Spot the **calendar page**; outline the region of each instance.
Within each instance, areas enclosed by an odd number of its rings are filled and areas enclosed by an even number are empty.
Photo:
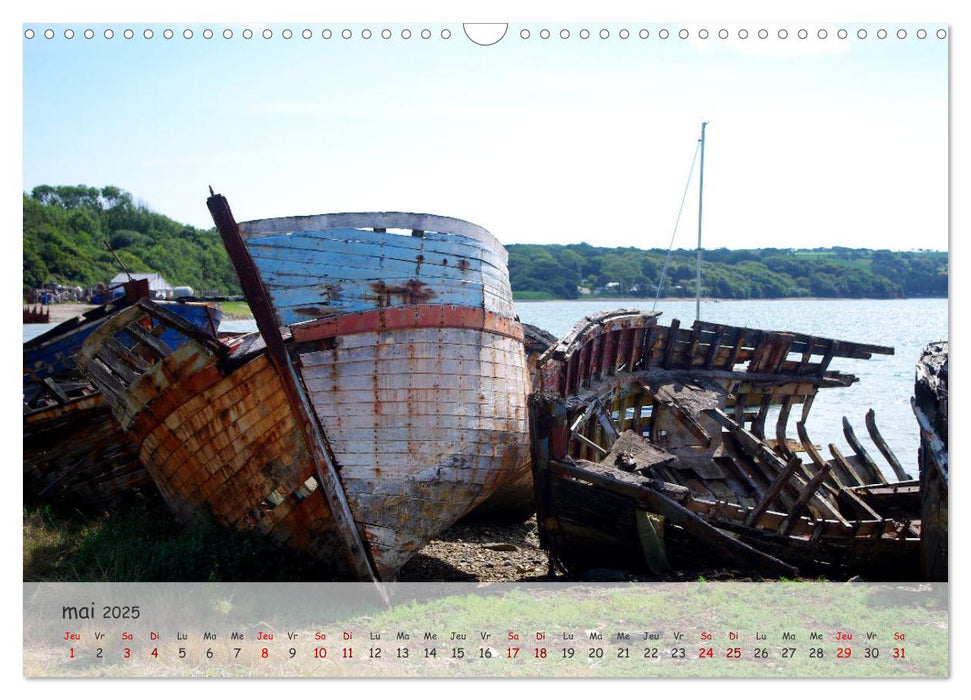
[[[20,27],[23,65],[23,668],[27,678],[948,678],[951,672],[948,537],[949,54],[952,28],[945,21],[655,21],[645,12],[599,21],[595,7],[584,19],[513,22],[347,21],[318,10],[309,21],[27,21]]]

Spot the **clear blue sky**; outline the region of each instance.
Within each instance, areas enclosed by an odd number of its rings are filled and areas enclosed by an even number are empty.
[[[204,201],[210,184],[228,197],[239,219],[332,211],[396,209],[454,215],[486,226],[503,241],[667,247],[703,118],[709,120],[705,175],[705,247],[831,246],[947,249],[947,41],[933,36],[940,25],[789,23],[784,41],[770,23],[689,24],[690,40],[678,39],[679,24],[512,24],[501,43],[480,48],[465,37],[460,24],[77,24],[53,25],[57,38],[24,40],[23,184],[115,184],[164,214],[200,227],[211,227]],[[675,245],[694,247],[697,227],[697,171]],[[715,37],[722,26],[731,33],[729,42]],[[891,33],[885,40],[873,36],[882,25]],[[430,40],[417,35],[422,26],[435,32]],[[90,41],[79,35],[88,26],[97,33]],[[811,32],[805,41],[794,35],[801,26]],[[338,36],[346,26],[355,33],[349,41]],[[259,33],[269,25],[275,36],[267,41]],[[121,36],[128,25],[136,31],[131,41]],[[69,41],[61,35],[69,26],[78,34]],[[200,35],[209,26],[217,33],[208,41]],[[312,40],[300,38],[304,26],[314,31]],[[919,26],[930,32],[922,41],[914,36]],[[743,26],[751,32],[745,41],[735,37]],[[329,41],[319,35],[326,26],[335,32]],[[755,35],[762,26],[771,32],[765,41]],[[256,31],[249,41],[240,35],[247,26]],[[286,27],[296,30],[293,39],[280,38]],[[712,33],[705,41],[696,36],[703,26]],[[855,37],[861,25],[870,33],[866,40]],[[400,38],[402,27],[412,28],[412,39]],[[105,27],[115,30],[115,39],[103,39]],[[175,38],[163,39],[166,26],[175,29]],[[150,41],[141,36],[147,26],[156,34]],[[188,25],[195,37],[181,37]]]

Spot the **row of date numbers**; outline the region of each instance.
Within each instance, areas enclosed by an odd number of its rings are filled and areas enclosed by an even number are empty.
[[[719,651],[712,647],[699,647],[697,654],[698,659],[710,659],[723,656],[728,659],[740,659],[747,655],[757,659],[767,659],[775,655],[782,659],[795,658],[800,650],[795,647],[784,647],[777,649],[757,646],[744,655],[742,647],[731,647]],[[453,646],[447,655],[443,649],[442,656],[455,659],[474,658],[502,658],[515,659],[527,657],[530,650],[519,647],[507,647],[503,650],[495,650],[490,647],[480,647],[476,650]],[[561,659],[583,658],[602,659],[609,655],[603,647],[590,647],[585,650],[572,647],[553,649],[545,647],[531,648],[535,659],[555,658],[558,654]],[[687,647],[633,649],[629,647],[621,647],[613,650],[619,659],[636,658],[637,654],[646,659],[659,659],[664,658],[685,659],[690,657]],[[410,647],[398,647],[390,655],[385,655],[385,649],[380,647],[370,647],[365,658],[372,659],[392,658],[401,659],[411,658]],[[809,659],[825,659],[828,651],[823,647],[811,647],[807,650]],[[861,656],[866,659],[879,659],[882,651],[876,647],[863,647]],[[854,656],[852,647],[836,647],[835,654],[836,659],[850,659]],[[330,658],[327,647],[314,647],[309,652],[313,659],[323,659]],[[348,660],[358,658],[353,647],[343,647],[338,653],[337,658]],[[438,648],[424,647],[418,658],[437,658],[440,653]],[[897,659],[906,659],[906,649],[902,647],[893,647],[890,658]],[[229,659],[239,659],[242,652],[242,647],[233,647],[229,655]],[[284,654],[283,658],[295,659],[299,651],[291,646]],[[268,659],[272,656],[269,647],[262,647],[259,651],[259,658]],[[130,646],[122,649],[122,658],[127,660],[135,656]],[[177,655],[179,659],[186,659],[189,653],[185,647],[179,647]],[[148,656],[158,659],[161,655],[157,646],[148,651]],[[207,659],[212,659],[217,655],[211,647],[204,652]],[[95,659],[104,659],[104,648],[96,648]],[[72,646],[68,652],[68,658],[76,659],[76,650]],[[281,653],[274,651],[273,657]]]

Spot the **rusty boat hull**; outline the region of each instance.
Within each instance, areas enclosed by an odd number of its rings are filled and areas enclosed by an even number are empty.
[[[846,419],[843,429],[855,453],[846,457],[831,444],[832,459],[826,461],[805,433],[805,421],[818,390],[852,385],[856,377],[827,369],[833,357],[864,359],[893,349],[791,333],[773,332],[696,322],[691,328],[658,324],[656,313],[620,310],[586,318],[540,360],[543,386],[530,397],[534,475],[541,540],[558,566],[575,575],[593,567],[617,567],[668,574],[674,561],[685,568],[723,564],[764,575],[863,575],[888,581],[919,578],[920,516],[916,485],[879,437],[871,411],[866,425],[891,465],[882,467],[861,447]],[[799,409],[798,442],[787,434],[788,417]],[[765,435],[769,411],[777,414],[775,430]]]
[[[391,212],[322,215],[235,223],[224,199],[216,195],[208,202],[264,338],[281,337],[278,362],[293,390],[294,407],[309,423],[309,439],[319,445],[325,476],[361,540],[372,577],[388,580],[431,539],[504,488],[522,491],[523,478],[528,479],[527,377],[523,331],[514,312],[504,249],[485,229],[461,220],[430,215]]]
[[[137,448],[137,455],[172,512],[182,523],[210,515],[221,525],[260,532],[277,543],[306,552],[327,563],[332,573],[339,576],[348,569],[347,558],[327,502],[317,487],[312,461],[303,435],[287,403],[286,395],[258,334],[245,335],[228,346],[200,332],[152,302],[143,301],[108,320],[86,340],[77,362],[103,393],[115,417]],[[174,349],[159,338],[180,333],[182,342]]]

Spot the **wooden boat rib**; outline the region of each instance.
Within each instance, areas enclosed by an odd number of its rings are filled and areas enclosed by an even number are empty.
[[[805,434],[804,423],[818,389],[851,385],[857,378],[827,369],[835,357],[865,359],[874,354],[890,354],[893,348],[699,322],[683,330],[676,319],[667,327],[657,325],[657,313],[620,310],[586,318],[539,361],[544,385],[530,400],[534,476],[542,540],[557,562],[571,571],[611,558],[663,570],[661,527],[685,549],[708,547],[736,564],[775,574],[814,571],[912,576],[920,525],[912,481],[888,484],[880,469],[853,437],[854,455],[823,460]],[[785,430],[791,411],[801,404],[800,444],[789,440]],[[779,408],[774,440],[765,436],[765,423],[772,408]],[[805,449],[811,457],[806,464],[797,454]]]
[[[529,469],[525,398],[528,384],[521,327],[514,314],[504,249],[490,233],[468,222],[434,215],[398,213],[337,214],[256,221],[237,225],[224,198],[215,194],[208,203],[261,331],[287,385],[293,410],[304,418],[309,444],[316,446],[319,477],[331,484],[365,546],[372,576],[388,580],[423,545],[497,491],[521,481]]]

